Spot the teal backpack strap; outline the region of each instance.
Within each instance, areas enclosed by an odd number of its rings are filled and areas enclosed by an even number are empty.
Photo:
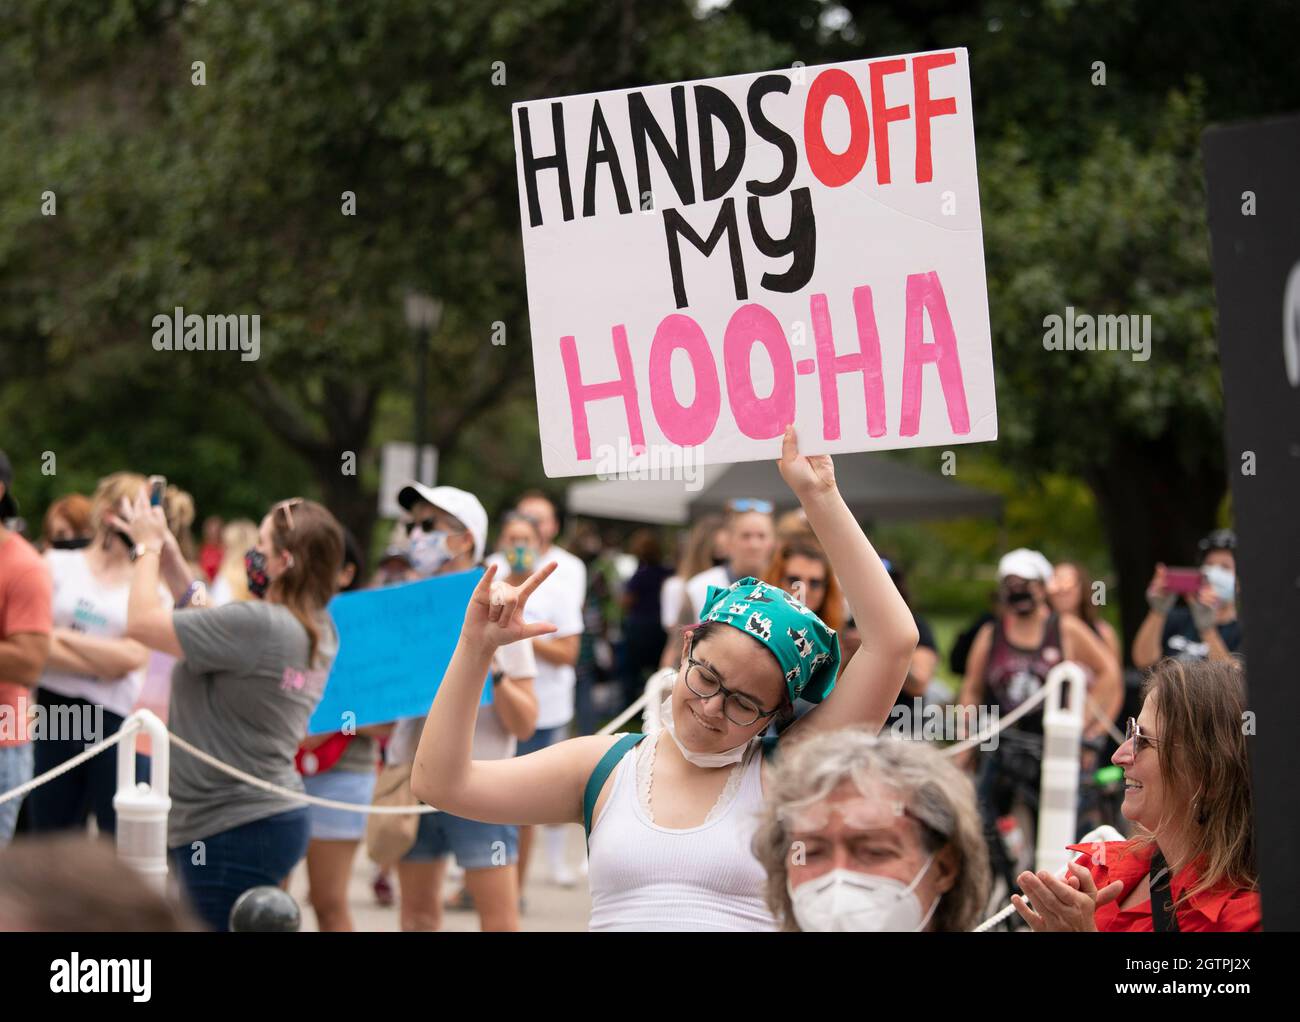
[[[778,746],[779,736],[765,736],[762,740],[762,752],[764,759],[770,760],[774,757],[778,750]]]
[[[621,736],[607,751],[599,761],[589,778],[585,788],[583,812],[585,833],[588,839],[592,828],[595,805],[601,791],[609,775],[628,751],[645,737],[645,733],[628,733]]]

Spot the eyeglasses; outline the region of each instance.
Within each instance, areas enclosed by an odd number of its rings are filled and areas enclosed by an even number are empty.
[[[302,504],[305,499],[299,497],[289,499],[279,502],[272,507],[271,512],[272,521],[277,511],[284,511],[287,529],[291,532],[294,528],[294,523],[291,509],[295,506]]]
[[[785,583],[783,587],[788,591],[792,590],[796,584],[800,584],[808,591],[819,591],[824,589],[827,583],[825,579],[813,578],[806,578],[794,575],[787,575],[785,578]]]
[[[723,714],[730,722],[740,727],[748,727],[765,717],[770,717],[779,712],[780,707],[769,711],[764,710],[748,697],[728,689],[688,652],[686,659],[687,668],[685,678],[686,687],[697,697],[708,699],[720,692],[724,693]]]
[[[1135,718],[1130,717],[1127,721],[1125,735],[1125,741],[1133,741],[1133,756],[1136,757],[1143,747],[1143,743],[1153,747],[1158,743],[1158,739],[1148,734],[1144,733]]]
[[[753,512],[764,514],[773,514],[774,506],[772,502],[760,499],[736,499],[728,502],[726,506],[729,511],[738,513]]]

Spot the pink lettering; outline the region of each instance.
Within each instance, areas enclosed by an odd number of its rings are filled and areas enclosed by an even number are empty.
[[[703,330],[692,317],[682,314],[670,314],[663,319],[656,331],[649,356],[649,380],[652,408],[659,427],[670,442],[684,446],[698,445],[704,442],[713,431],[720,413],[721,393],[716,365]],[[672,381],[671,367],[673,352],[684,349],[690,361],[694,378],[694,397],[690,406],[684,406],[677,400]]]
[[[824,439],[837,440],[841,434],[838,392],[838,375],[849,372],[862,371],[868,433],[873,437],[882,436],[886,430],[880,343],[869,287],[864,286],[854,289],[853,297],[860,351],[837,356],[825,294],[816,294],[811,297],[810,308],[817,353],[817,364],[822,402]]]
[[[623,398],[632,450],[644,449],[645,441],[632,362],[625,327],[621,324],[613,327],[612,336],[619,374],[616,379],[597,383],[584,383],[581,377],[575,337],[567,336],[561,338],[561,354],[566,378],[571,414],[575,451],[579,460],[591,460],[591,441],[586,406],[590,401],[618,397]]]
[[[738,427],[744,435],[754,439],[766,439],[781,435],[786,425],[794,420],[795,398],[793,358],[781,325],[773,313],[756,302],[740,307],[732,316],[725,331],[723,356],[730,404]],[[750,373],[750,353],[755,342],[765,347],[774,369],[774,383],[772,393],[764,399],[757,396]]]
[[[928,363],[936,364],[947,408],[949,422],[954,434],[963,435],[970,432],[969,416],[955,334],[943,290],[936,271],[911,275],[907,277],[904,366],[902,377],[900,436],[915,436],[919,431],[923,368]],[[934,337],[934,343],[925,343],[923,316],[928,311]]]

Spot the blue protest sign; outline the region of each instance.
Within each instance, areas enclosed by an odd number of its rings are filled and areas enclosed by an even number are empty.
[[[482,574],[480,568],[396,586],[340,594],[328,606],[339,634],[340,646],[321,700],[308,725],[309,735],[337,731],[348,721],[360,726],[427,714],[456,646],[470,597]],[[489,702],[491,686],[485,684],[483,702]]]

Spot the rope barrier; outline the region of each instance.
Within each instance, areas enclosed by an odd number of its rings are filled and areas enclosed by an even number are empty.
[[[141,728],[139,722],[127,721],[113,736],[95,744],[63,763],[19,786],[0,794],[0,804],[22,796],[78,766],[114,746]]]
[[[976,745],[982,744],[991,737],[998,734],[1018,721],[1045,700],[1049,691],[1048,686],[1044,685],[1032,696],[1005,716],[1000,718],[997,724],[991,729],[985,730],[970,738],[966,739],[944,749],[943,754],[947,756],[954,756]]]
[[[338,810],[378,815],[426,814],[439,811],[434,807],[423,804],[409,807],[363,805],[314,796],[265,781],[227,764],[169,731],[168,735],[171,743],[213,768],[252,786],[300,803]],[[62,764],[9,791],[0,794],[0,804],[22,796],[115,746],[141,727],[139,721],[128,719],[113,736],[90,747]],[[610,734],[644,708],[647,700],[644,693],[613,720],[600,729],[596,734]]]
[[[168,730],[170,741],[178,747],[211,767],[252,786],[297,802],[345,811],[381,815],[400,815],[438,812],[436,808],[423,804],[411,807],[363,805],[314,796],[265,781],[223,762]],[[139,722],[128,719],[117,733],[47,772],[16,788],[0,794],[0,804],[22,796],[114,746],[141,727]],[[1001,718],[996,726],[944,749],[943,755],[954,756],[968,748],[981,744],[1015,723],[1034,709],[1046,698],[1048,688],[1044,686],[1012,712]],[[645,692],[615,718],[595,733],[604,735],[612,733],[645,708],[649,694]],[[1113,739],[1122,744],[1124,737],[1099,711],[1095,703],[1089,698],[1088,704],[1095,717],[1105,722]]]

